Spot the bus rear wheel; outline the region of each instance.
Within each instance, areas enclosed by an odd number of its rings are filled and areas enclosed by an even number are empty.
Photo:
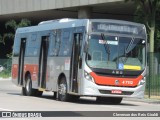
[[[21,94],[24,96],[26,96],[26,91],[25,87],[22,87]]]
[[[40,97],[42,96],[43,92],[44,91],[40,91],[37,89],[35,89],[35,96]]]
[[[35,89],[32,89],[32,81],[30,75],[28,75],[26,79],[25,88],[24,87],[25,91],[25,94],[28,96],[34,96],[36,92]]]
[[[60,81],[58,85],[58,100],[61,101],[69,101],[69,96],[67,92],[67,84],[65,76],[64,78],[63,76],[60,80]]]

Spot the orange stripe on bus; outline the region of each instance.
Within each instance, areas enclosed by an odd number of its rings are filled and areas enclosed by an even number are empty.
[[[38,71],[39,73],[38,69],[38,65],[36,64],[25,64],[24,67],[24,76],[26,72],[29,71],[31,75],[31,79],[34,80],[38,80]],[[19,67],[18,69],[19,65],[17,64],[13,64],[12,67],[12,78],[14,79],[18,79],[18,71]],[[48,71],[46,71],[46,81],[48,81]]]
[[[38,78],[38,65],[32,64],[25,64],[24,67],[24,72],[25,74],[28,70],[29,71],[31,75],[31,79],[33,80],[37,80]]]
[[[25,64],[24,67],[24,76],[26,72],[29,71],[31,75],[31,79],[33,80],[37,80],[38,78],[38,65],[32,64],[33,65]],[[18,73],[19,65],[17,64],[13,64],[12,67],[12,78],[14,79],[18,79]]]
[[[12,64],[12,79],[14,79],[14,80],[18,78],[18,64]]]

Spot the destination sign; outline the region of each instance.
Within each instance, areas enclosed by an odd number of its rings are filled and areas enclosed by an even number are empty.
[[[133,34],[137,35],[138,33],[138,27],[137,26],[129,25],[120,24],[110,23],[105,23],[93,22],[92,25],[92,31],[95,32],[103,32],[116,33],[129,34]]]

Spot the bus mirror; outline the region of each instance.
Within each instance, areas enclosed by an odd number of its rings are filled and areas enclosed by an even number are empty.
[[[146,44],[146,41],[143,39],[141,40],[143,45]]]

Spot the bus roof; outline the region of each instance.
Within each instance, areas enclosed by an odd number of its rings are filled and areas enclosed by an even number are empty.
[[[20,28],[19,27],[16,31],[16,33],[26,33],[40,31],[49,30],[58,29],[65,28],[76,27],[85,26],[88,24],[86,23],[90,21],[95,22],[103,22],[114,23],[128,25],[132,25],[142,27],[144,27],[144,25],[139,23],[132,22],[121,20],[105,19],[73,19],[66,18],[62,19],[52,20],[40,22],[37,26],[32,26]]]
[[[40,22],[37,26],[32,26],[20,28],[19,27],[16,31],[16,33],[21,33],[34,32],[39,31],[50,30],[64,28],[76,27],[83,26],[87,24],[88,19],[62,19],[58,20],[52,20]]]

